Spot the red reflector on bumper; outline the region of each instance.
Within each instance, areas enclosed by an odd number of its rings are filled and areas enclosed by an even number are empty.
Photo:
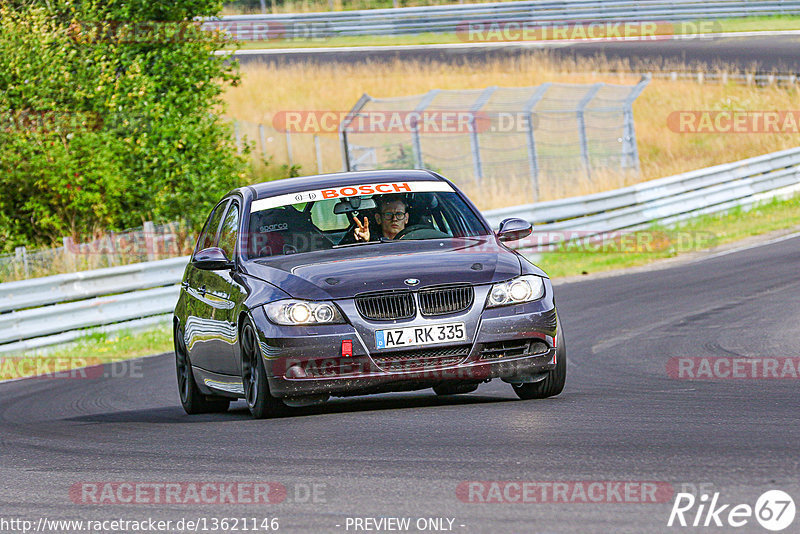
[[[343,340],[342,342],[342,346],[341,353],[342,357],[352,357],[353,353],[352,340]]]

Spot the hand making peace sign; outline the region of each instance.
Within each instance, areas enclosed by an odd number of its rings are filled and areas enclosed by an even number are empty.
[[[354,229],[354,236],[357,241],[369,241],[370,239],[369,222],[367,217],[365,216],[362,224],[356,216],[355,221],[356,226]]]

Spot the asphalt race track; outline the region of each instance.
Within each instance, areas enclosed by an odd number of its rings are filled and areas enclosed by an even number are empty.
[[[568,342],[570,363],[566,390],[558,397],[541,401],[517,401],[509,385],[494,380],[472,394],[440,400],[430,391],[335,400],[327,406],[295,410],[293,417],[253,421],[241,402],[224,415],[186,416],[179,405],[171,354],[148,358],[124,377],[99,379],[32,379],[0,384],[0,518],[102,519],[278,517],[281,532],[348,532],[346,518],[395,517],[454,519],[452,532],[730,532],[731,528],[682,529],[666,527],[675,492],[697,488],[719,493],[719,503],[753,505],[764,490],[780,489],[800,499],[800,463],[798,459],[800,390],[797,379],[752,379],[688,380],[669,377],[667,363],[675,357],[800,357],[800,277],[800,238],[796,237],[669,268],[558,285],[557,299]],[[287,499],[278,504],[87,504],[69,490],[78,483],[277,482],[286,487]],[[498,503],[463,502],[456,493],[461,483],[469,481],[589,482],[594,481],[653,482],[670,492],[657,503],[584,502]],[[736,532],[766,532],[752,519]]]
[[[621,59],[630,61],[632,67],[642,69],[680,64],[709,69],[721,64],[737,67],[741,70],[791,72],[800,72],[800,35],[774,35],[770,36],[727,37],[646,42],[593,42],[528,46],[514,43],[479,46],[439,46],[435,45],[396,47],[357,48],[294,51],[290,50],[243,51],[236,56],[243,65],[261,62],[284,64],[302,62],[360,63],[365,61],[384,62],[396,59],[411,60],[473,63],[497,58],[514,57],[546,53],[554,57],[587,57],[604,56],[612,60]]]

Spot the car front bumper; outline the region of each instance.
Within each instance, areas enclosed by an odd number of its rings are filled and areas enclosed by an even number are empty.
[[[392,355],[393,351],[375,350],[373,340],[366,338],[365,329],[346,324],[311,327],[280,327],[270,324],[258,329],[261,337],[260,342],[271,393],[275,397],[287,399],[320,396],[344,396],[423,389],[446,383],[477,383],[497,378],[512,382],[529,382],[537,380],[556,366],[556,310],[550,298],[510,307],[479,310],[473,321],[472,333],[467,341],[419,348],[420,359],[413,357],[396,363],[390,368],[378,357]],[[469,317],[437,318],[440,323],[464,320],[470,326]],[[456,354],[451,358],[425,359],[423,354]],[[352,344],[352,356],[342,356],[342,343]],[[268,321],[260,309],[253,317],[258,325]]]

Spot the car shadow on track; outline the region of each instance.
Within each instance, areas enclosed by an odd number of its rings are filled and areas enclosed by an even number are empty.
[[[433,394],[384,394],[373,396],[341,398],[337,398],[320,405],[286,409],[278,418],[309,416],[342,413],[407,409],[414,409],[477,404],[488,404],[512,401],[517,399],[486,395],[455,395],[440,397]],[[249,415],[247,408],[243,404],[241,413]],[[230,412],[235,413],[236,406]]]
[[[367,397],[338,398],[322,405],[294,408],[289,408],[275,418],[289,418],[331,414],[406,409],[433,408],[437,407],[514,402],[518,400],[511,398],[486,395],[458,395],[442,397],[431,394],[384,394],[379,396]],[[169,424],[186,424],[214,422],[232,422],[251,419],[249,411],[242,401],[232,404],[228,412],[216,414],[186,415],[179,405],[175,406],[84,415],[67,418],[64,420],[85,423],[146,423]]]

